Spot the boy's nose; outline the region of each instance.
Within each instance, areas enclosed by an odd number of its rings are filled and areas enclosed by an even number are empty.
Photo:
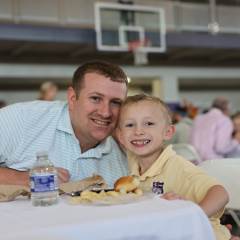
[[[135,134],[138,135],[144,135],[144,133],[145,133],[143,128],[139,126],[137,126],[135,130]]]

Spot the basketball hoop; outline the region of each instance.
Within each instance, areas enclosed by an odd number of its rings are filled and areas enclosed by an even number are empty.
[[[128,50],[133,53],[134,59],[134,64],[137,65],[144,65],[148,64],[148,61],[147,52],[143,51],[143,47],[145,47],[149,45],[149,41],[148,40],[140,41],[142,40],[138,40],[136,41],[132,41],[128,43]]]

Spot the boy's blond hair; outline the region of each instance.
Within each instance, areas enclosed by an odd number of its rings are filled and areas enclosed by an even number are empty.
[[[163,115],[165,118],[167,126],[172,124],[172,114],[169,108],[166,103],[159,98],[157,97],[151,96],[144,94],[136,94],[138,95],[128,96],[126,99],[122,104],[122,105],[121,109],[126,108],[124,107],[129,106],[135,103],[137,103],[143,101],[147,101],[158,104],[161,107]]]

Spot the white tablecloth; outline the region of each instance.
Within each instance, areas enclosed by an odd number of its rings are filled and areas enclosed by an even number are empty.
[[[111,206],[95,206],[69,205],[65,200],[61,200],[58,205],[47,207],[32,207],[30,200],[21,200],[5,203],[0,203],[0,239],[5,240],[96,240],[178,240],[215,240],[212,229],[207,217],[198,206],[190,202],[178,200],[172,201],[163,200],[157,197],[139,202],[127,204]]]

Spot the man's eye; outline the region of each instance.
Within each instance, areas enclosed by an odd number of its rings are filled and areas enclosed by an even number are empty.
[[[121,106],[121,102],[117,101],[113,101],[112,100],[111,105],[114,106],[120,107]]]
[[[90,99],[94,102],[99,102],[100,101],[100,97],[96,96],[91,96]]]

